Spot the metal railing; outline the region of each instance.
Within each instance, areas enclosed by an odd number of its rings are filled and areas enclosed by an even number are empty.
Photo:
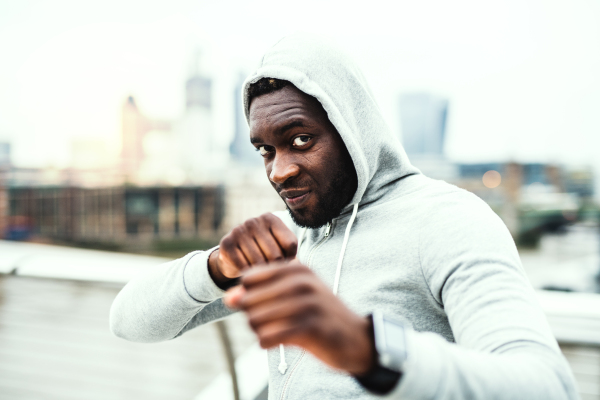
[[[222,344],[226,359],[228,371],[231,377],[232,388],[234,400],[240,400],[240,396],[239,391],[237,375],[235,365],[235,359],[232,344],[229,335],[226,323],[222,320],[220,320],[215,323],[215,325],[218,331],[220,340]]]

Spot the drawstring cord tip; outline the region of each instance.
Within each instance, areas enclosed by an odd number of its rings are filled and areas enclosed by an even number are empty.
[[[280,363],[278,367],[279,372],[283,375],[286,371],[288,366],[285,360],[285,352],[283,344],[280,344]]]
[[[287,365],[285,362],[281,362],[278,367],[279,372],[283,375],[286,371],[288,366]]]

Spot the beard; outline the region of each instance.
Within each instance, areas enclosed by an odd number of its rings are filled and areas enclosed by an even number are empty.
[[[286,207],[294,223],[299,226],[314,229],[322,227],[333,219],[339,216],[344,207],[350,202],[357,188],[357,177],[354,165],[349,156],[344,162],[335,172],[331,180],[325,188],[317,193],[318,202],[315,210],[309,209],[291,210],[286,204]]]

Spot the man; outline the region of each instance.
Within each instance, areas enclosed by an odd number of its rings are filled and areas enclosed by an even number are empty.
[[[446,183],[425,178],[408,160],[398,140],[391,134],[360,71],[342,52],[313,36],[293,35],[281,41],[265,54],[258,70],[245,81],[243,98],[250,129],[250,139],[264,159],[268,179],[287,205],[289,214],[265,215],[242,224],[223,238],[218,248],[193,253],[164,265],[129,283],[115,300],[111,313],[111,329],[116,335],[133,341],[152,342],[174,338],[191,328],[243,309],[262,346],[269,349],[270,399],[365,399],[373,392],[396,398],[436,399],[440,398],[577,399],[572,376],[550,331],[521,266],[516,248],[505,226],[486,204],[471,194]]]

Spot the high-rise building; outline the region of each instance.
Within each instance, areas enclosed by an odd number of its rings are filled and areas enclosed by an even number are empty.
[[[403,145],[412,163],[426,175],[436,179],[451,180],[456,179],[458,172],[456,165],[446,159],[444,152],[444,146],[448,108],[448,100],[426,93],[413,93],[400,96],[400,110]]]
[[[192,60],[189,77],[186,83],[186,109],[175,130],[175,140],[177,144],[178,162],[180,167],[185,175],[185,182],[199,184],[218,181],[229,160],[229,152],[226,144],[221,143],[215,135],[213,123],[212,81],[202,69],[200,52],[196,52]]]
[[[2,184],[4,183],[0,182],[0,239],[4,238],[8,228],[9,206],[8,189]]]
[[[403,145],[408,155],[431,155],[442,156],[444,152],[444,144],[448,106],[448,100],[425,93],[413,93],[401,96],[400,103],[400,108],[401,122]]]
[[[3,168],[9,167],[11,164],[11,144],[7,142],[0,142],[0,169]]]
[[[230,152],[233,160],[243,164],[260,165],[260,158],[251,144],[249,138],[249,130],[244,111],[242,100],[242,87],[244,80],[244,76],[241,74],[235,87],[234,100],[234,111],[235,129],[233,141],[231,143],[230,148]]]
[[[138,170],[144,157],[143,150],[143,139],[145,132],[145,119],[140,112],[133,97],[129,96],[122,106],[122,150],[121,154],[122,160],[122,168],[124,173],[130,176],[135,174]]]
[[[129,181],[136,182],[140,168],[145,158],[144,147],[144,140],[147,134],[151,131],[171,131],[171,123],[167,121],[153,120],[144,116],[138,108],[134,98],[130,95],[122,106],[122,134],[121,169]]]
[[[0,142],[0,239],[3,238],[8,227],[8,205],[9,207],[8,194],[5,180],[6,178],[3,170],[7,170],[11,167],[10,150],[11,148],[10,143]]]
[[[210,79],[199,75],[198,71],[195,71],[193,75],[186,81],[186,109],[190,109],[198,107],[210,110],[212,105],[211,96],[212,83]]]

